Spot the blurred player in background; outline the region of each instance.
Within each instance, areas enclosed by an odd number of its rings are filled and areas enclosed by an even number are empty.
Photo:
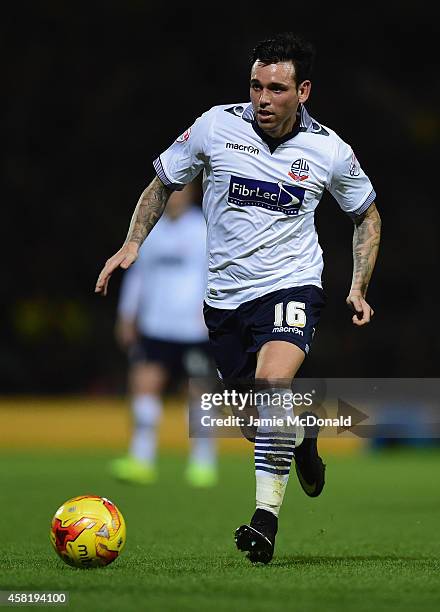
[[[305,106],[311,91],[311,75],[314,53],[312,45],[290,32],[259,42],[253,50],[250,74],[250,101],[213,107],[196,120],[154,163],[157,176],[142,194],[134,213],[124,245],[106,264],[97,281],[96,292],[106,294],[109,278],[117,267],[127,268],[136,260],[139,247],[161,215],[171,192],[181,189],[202,170],[204,174],[203,209],[208,227],[208,277],[204,313],[217,366],[226,384],[245,378],[266,385],[268,399],[257,408],[261,418],[277,417],[273,397],[291,395],[291,384],[310,349],[325,300],[322,284],[323,259],[314,222],[314,212],[326,188],[333,195],[340,207],[354,221],[353,244],[353,276],[346,303],[352,312],[352,323],[359,328],[369,323],[374,313],[365,297],[376,260],[380,238],[380,218],[375,203],[375,191],[350,146],[333,131],[310,116]],[[306,494],[314,498],[323,491],[326,470],[317,450],[318,427],[310,428],[302,442],[296,431],[274,423],[274,427],[259,427],[255,439],[256,510],[249,522],[236,529],[235,541],[239,550],[247,551],[250,561],[267,563],[272,559],[280,512],[293,458],[300,485]]]
[[[122,480],[147,484],[157,480],[156,455],[158,426],[162,411],[162,396],[167,387],[184,381],[189,377],[202,377],[211,373],[207,330],[203,320],[202,305],[206,282],[206,225],[201,211],[193,205],[196,199],[196,187],[191,183],[182,191],[177,191],[170,197],[165,214],[151,235],[148,244],[140,249],[138,262],[125,273],[121,288],[116,329],[116,338],[121,347],[127,352],[130,364],[129,373],[129,388],[132,398],[133,428],[129,456],[112,461],[111,468],[113,475]],[[193,437],[185,477],[192,486],[213,486],[217,478],[214,439]]]

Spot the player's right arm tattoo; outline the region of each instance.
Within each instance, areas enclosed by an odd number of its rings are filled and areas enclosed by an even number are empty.
[[[125,242],[136,242],[140,246],[151,231],[161,216],[172,191],[162,183],[160,179],[156,176],[150,184],[141,195],[133,214]]]
[[[355,221],[355,226],[353,238],[353,260],[354,264],[352,284],[351,289],[361,291],[363,297],[365,297],[367,290],[375,264],[379,247],[381,231],[381,220],[374,202],[359,220]]]

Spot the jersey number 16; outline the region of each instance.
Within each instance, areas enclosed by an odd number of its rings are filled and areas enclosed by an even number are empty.
[[[285,316],[286,322],[289,327],[304,327],[306,323],[305,303],[294,301],[292,301],[287,303]],[[283,327],[283,314],[284,316],[283,308],[283,304],[282,302],[275,305],[275,315],[274,326],[279,327]]]

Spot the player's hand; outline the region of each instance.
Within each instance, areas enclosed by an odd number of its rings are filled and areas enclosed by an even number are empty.
[[[374,314],[374,311],[364,298],[361,292],[357,290],[351,290],[346,300],[347,305],[349,306],[351,310],[355,313],[352,318],[353,324],[357,326],[362,326],[369,323]]]
[[[107,293],[108,283],[112,274],[116,268],[120,267],[126,269],[136,261],[138,255],[139,245],[135,242],[127,242],[107,261],[98,278],[95,289],[95,293],[99,293],[106,297]]]

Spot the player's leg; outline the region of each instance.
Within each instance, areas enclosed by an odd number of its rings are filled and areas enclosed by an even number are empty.
[[[281,341],[270,341],[262,346],[258,354],[255,377],[257,381],[256,390],[262,399],[258,403],[258,416],[262,419],[276,419],[278,424],[259,426],[255,434],[255,445],[254,449],[256,484],[256,510],[249,525],[242,525],[236,532],[236,542],[239,549],[247,551],[250,561],[267,563],[272,559],[278,527],[278,516],[283,500],[288,480],[295,447],[296,435],[294,428],[285,421],[286,417],[293,417],[293,410],[287,411],[277,402],[271,400],[291,393],[290,383],[303,362],[305,357],[304,351],[294,344]],[[281,421],[286,422],[285,426],[278,426]]]
[[[131,398],[132,416],[132,429],[128,456],[112,461],[111,469],[114,476],[124,481],[145,484],[154,482],[157,476],[155,467],[157,444],[158,427],[162,411],[162,401],[161,397],[167,381],[168,374],[166,369],[159,359],[155,360],[150,344],[154,347],[154,342],[143,339],[144,347],[139,347],[134,352],[129,370],[129,389]],[[145,350],[145,344],[149,347]]]
[[[253,383],[257,362],[256,351],[248,350],[252,345],[253,339],[247,327],[248,320],[246,316],[241,316],[237,309],[233,310],[226,310],[216,309],[205,305],[204,312],[206,324],[208,328],[211,345],[215,361],[220,375],[226,388],[243,392],[253,388]],[[252,562],[258,561],[267,562],[272,558],[277,519],[274,514],[261,510],[257,510],[250,525],[244,525],[235,531],[235,539],[237,547],[241,550],[249,552],[249,557]],[[242,434],[250,440],[253,440],[253,427],[242,427]],[[267,517],[263,515],[264,527],[260,526],[260,514],[268,514],[271,524],[267,530]],[[266,529],[270,537],[266,537],[265,533]],[[247,414],[255,414],[253,410]],[[239,413],[235,416],[244,416]]]
[[[263,419],[277,419],[277,423],[283,421],[284,425],[267,425],[259,427],[255,438],[256,500],[256,507],[267,510],[278,516],[287,484],[297,439],[297,429],[288,423],[288,418],[293,419],[294,415],[293,410],[287,402],[288,409],[275,400],[282,397],[291,395],[291,382],[305,359],[305,353],[296,345],[282,341],[270,341],[262,346],[257,358],[256,378],[262,399],[258,406],[259,416]]]
[[[188,398],[188,410],[191,434],[188,461],[185,472],[185,478],[191,486],[202,488],[214,486],[218,481],[217,466],[217,439],[208,436],[201,426],[198,418],[200,411],[200,398],[197,393],[191,393]],[[193,379],[193,385],[197,384],[197,379],[204,379],[215,376],[215,370],[207,341],[186,345],[182,355],[182,368],[185,374],[186,389],[188,378]]]
[[[258,353],[255,377],[258,380],[292,380],[301,366],[305,358],[305,354],[303,350],[296,345],[288,342],[275,340],[267,342],[263,345]]]
[[[253,306],[254,311],[253,322],[256,349],[259,349],[255,373],[258,389],[263,397],[258,406],[259,417],[267,421],[258,427],[255,436],[256,510],[249,525],[242,525],[236,532],[237,546],[242,550],[248,550],[250,561],[261,561],[267,563],[272,557],[278,525],[278,516],[284,497],[293,457],[303,457],[301,446],[308,451],[306,464],[312,462],[313,471],[306,470],[307,478],[312,472],[314,480],[311,484],[317,495],[324,483],[324,467],[317,454],[315,441],[315,456],[310,452],[309,443],[305,441],[299,448],[298,429],[288,422],[294,416],[291,402],[280,402],[280,397],[291,398],[292,392],[291,384],[309,349],[323,303],[322,296],[317,288],[306,287],[276,292]],[[301,485],[310,496],[311,489],[300,478]],[[283,320],[284,313],[290,308],[286,326]],[[293,308],[297,308],[296,319],[293,318]]]
[[[318,454],[317,441],[319,430],[319,426],[309,426],[305,431],[300,427],[295,429],[295,450],[294,455],[296,472],[300,483],[305,493],[311,497],[316,497],[321,493],[325,483],[325,466]],[[284,342],[271,341],[265,344],[260,351],[257,365],[256,378],[263,380],[278,380],[283,379],[287,381],[292,380],[304,360],[305,355],[301,349],[295,345]],[[304,417],[314,412],[302,411],[300,416]]]
[[[190,439],[190,450],[187,467],[185,473],[185,478],[190,485],[199,488],[211,487],[217,484],[218,479],[217,462],[217,446],[215,438],[203,437],[196,437]]]
[[[130,448],[130,455],[150,466],[154,466],[156,458],[158,427],[162,412],[162,395],[167,379],[167,372],[161,363],[147,362],[141,362],[133,365],[130,374],[130,385],[132,398],[133,426],[133,433]]]

